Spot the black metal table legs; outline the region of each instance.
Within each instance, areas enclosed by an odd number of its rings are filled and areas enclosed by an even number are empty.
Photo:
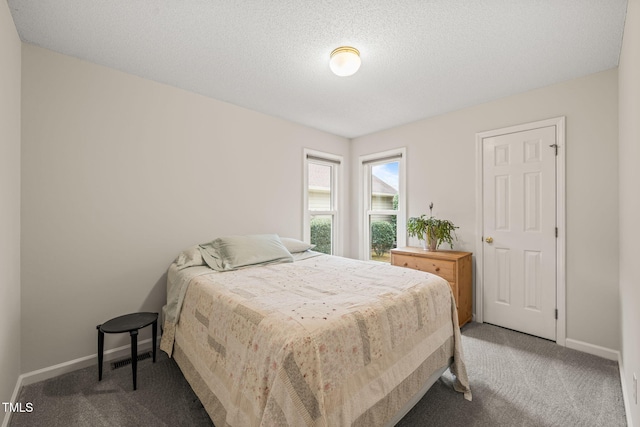
[[[133,390],[137,390],[137,346],[138,330],[130,331],[131,343],[131,357],[132,361],[131,363],[132,367],[133,385]]]
[[[156,361],[156,352],[157,348],[156,344],[157,338],[157,319],[156,321],[152,323],[152,336],[153,356],[153,363],[157,362]]]
[[[99,381],[101,381],[102,377],[103,360],[104,338],[104,334],[100,329],[101,324],[96,327],[98,330],[98,354],[99,376]]]
[[[138,349],[138,330],[152,324],[153,363],[156,363],[157,327],[157,313],[132,313],[132,314],[121,316],[96,327],[98,331],[98,358],[99,380],[102,381],[103,367],[104,339],[104,333],[116,333],[129,332],[131,343],[131,360],[133,383],[133,390],[137,390],[137,365],[138,359],[137,355]]]

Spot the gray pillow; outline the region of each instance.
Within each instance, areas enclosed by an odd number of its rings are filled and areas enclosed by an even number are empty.
[[[195,245],[187,249],[182,252],[175,261],[177,269],[180,270],[184,268],[195,266],[200,266],[205,265],[203,258],[199,250],[199,245]]]
[[[302,252],[306,251],[315,247],[315,245],[304,242],[296,239],[290,238],[280,237],[280,239],[283,244],[290,253],[295,253]]]
[[[260,235],[230,236],[216,239],[211,242],[199,245],[200,252],[205,262],[213,269],[217,271],[227,271],[234,270],[245,267],[287,262],[293,262],[293,258],[291,254],[282,243],[278,235],[274,234]]]

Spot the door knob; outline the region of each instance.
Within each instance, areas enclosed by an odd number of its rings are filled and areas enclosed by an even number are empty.
[[[493,242],[493,238],[492,237],[488,237],[484,240],[488,243],[492,243]]]

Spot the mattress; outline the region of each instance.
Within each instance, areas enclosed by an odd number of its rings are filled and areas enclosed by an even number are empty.
[[[174,357],[216,426],[382,426],[391,420],[422,388],[427,378],[450,363],[456,390],[470,401],[471,395],[462,351],[455,304],[449,285],[441,277],[420,271],[326,255],[319,255],[293,262],[219,272],[200,266],[179,270],[172,264],[168,274],[168,312],[165,316],[161,348]]]

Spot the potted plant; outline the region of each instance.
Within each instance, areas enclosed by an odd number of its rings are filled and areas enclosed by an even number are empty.
[[[436,218],[432,215],[433,203],[429,205],[431,215],[427,218],[424,214],[418,217],[412,217],[407,220],[407,231],[410,237],[416,237],[423,242],[423,248],[432,251],[436,251],[440,245],[444,242],[448,243],[451,249],[453,249],[453,240],[458,240],[454,230],[458,228],[451,221]]]

